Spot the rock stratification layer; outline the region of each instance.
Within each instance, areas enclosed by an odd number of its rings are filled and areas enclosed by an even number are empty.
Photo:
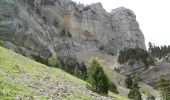
[[[144,37],[140,29],[134,13],[130,10],[122,7],[113,10],[109,13],[105,11],[105,10],[100,3],[85,6],[81,4],[78,4],[70,0],[0,0],[0,39],[3,45],[15,51],[20,52],[26,55],[39,55],[45,57],[49,57],[52,55],[57,55],[58,58],[64,60],[77,59],[77,53],[81,54],[81,52],[92,52],[105,53],[109,55],[115,55],[121,50],[125,48],[133,48],[137,46],[145,49]]]

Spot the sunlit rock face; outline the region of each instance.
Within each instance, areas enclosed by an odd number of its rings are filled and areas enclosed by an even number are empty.
[[[85,6],[82,4],[78,4],[72,1],[68,0],[0,0],[0,39],[6,47],[11,49],[17,52],[20,52],[27,56],[34,55],[39,55],[45,57],[49,57],[52,55],[57,55],[58,59],[67,60],[77,60],[77,54],[78,52],[81,56],[81,52],[92,52],[105,53],[109,55],[116,55],[121,50],[125,48],[133,48],[137,46],[141,48],[145,49],[144,37],[140,29],[134,13],[130,10],[122,7],[113,10],[109,13],[103,8],[101,3],[94,4]]]

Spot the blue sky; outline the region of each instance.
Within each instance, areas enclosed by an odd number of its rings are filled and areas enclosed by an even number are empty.
[[[113,9],[119,7],[125,7],[130,9],[134,11],[137,17],[137,21],[139,22],[140,28],[145,36],[145,42],[147,46],[149,41],[150,41],[156,44],[154,45],[170,45],[170,7],[170,1],[168,0],[72,0],[74,1],[86,4],[96,3],[97,2],[101,2],[104,8],[109,12]]]

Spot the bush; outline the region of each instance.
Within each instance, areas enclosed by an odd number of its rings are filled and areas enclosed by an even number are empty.
[[[142,95],[140,93],[138,89],[131,89],[128,95],[129,98],[131,99],[138,100],[142,100]]]
[[[59,65],[57,61],[57,59],[55,55],[53,55],[49,58],[48,59],[48,65],[52,67],[59,67]]]
[[[139,74],[138,73],[134,73],[136,74],[132,75],[133,82],[136,83],[140,82],[141,80],[141,78]]]
[[[85,64],[83,63],[79,64],[77,61],[76,67],[74,69],[74,76],[75,76],[81,79],[86,80],[87,76],[87,69]]]
[[[43,57],[39,55],[31,55],[34,60],[41,63],[51,67],[56,67],[60,68],[61,66],[58,62],[56,56],[52,56],[48,58],[49,57]]]
[[[133,74],[135,75],[129,76],[125,79],[125,84],[127,88],[132,89],[139,89],[138,84],[138,83],[141,79],[139,75],[137,74]]]
[[[109,89],[110,91],[118,94],[119,93],[115,84],[113,83],[115,82],[109,81]]]
[[[125,84],[127,88],[131,89],[133,86],[133,82],[131,77],[129,75],[125,80]]]
[[[32,55],[32,56],[34,60],[43,64],[48,65],[48,58],[41,57],[40,55]]]
[[[165,90],[160,92],[162,93],[161,94],[162,100],[170,100],[170,90]]]
[[[79,78],[83,78],[83,75],[79,67],[80,66],[76,66],[74,70],[74,76],[78,77]]]
[[[92,86],[93,90],[98,93],[107,94],[109,89],[109,84],[108,79],[104,72],[102,67],[96,59],[93,59],[90,63],[89,67],[88,68],[88,81]]]
[[[155,88],[161,91],[161,95],[163,100],[170,100],[170,81],[165,78],[159,76],[157,80],[156,79],[156,84]]]
[[[4,44],[1,40],[0,42],[0,46],[4,47]]]

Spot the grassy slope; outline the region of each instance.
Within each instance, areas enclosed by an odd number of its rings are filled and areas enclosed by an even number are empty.
[[[13,52],[13,51],[0,47],[0,99],[5,100],[10,100],[14,98],[20,98],[25,99],[27,98],[39,100],[44,100],[53,98],[56,99],[65,99],[74,100],[78,99],[89,100],[98,98],[109,99],[111,98],[107,97],[101,96],[86,89],[86,82],[79,79],[59,69],[55,68],[51,68],[36,62],[28,58],[22,56]],[[112,94],[114,93],[109,92],[109,95],[113,97],[117,100],[127,100],[127,99],[118,95]]]

